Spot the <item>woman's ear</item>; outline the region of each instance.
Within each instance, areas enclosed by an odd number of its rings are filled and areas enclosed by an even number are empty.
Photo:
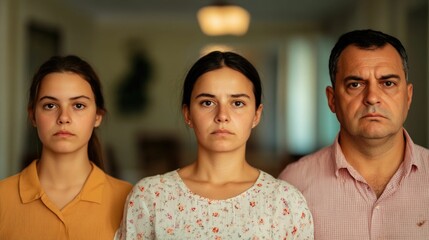
[[[258,108],[256,109],[255,116],[253,121],[252,128],[256,127],[259,123],[262,115],[263,108],[263,104],[260,104]]]
[[[31,122],[34,127],[38,127],[37,126],[35,119],[35,114],[33,109],[29,108],[30,109],[27,109],[28,118]]]
[[[185,103],[182,107],[182,113],[186,124],[191,128],[193,127],[191,118],[190,117],[190,112],[189,108]]]
[[[99,127],[101,124],[103,117],[103,115],[99,114],[97,114],[95,118],[95,122],[94,127]]]
[[[100,126],[104,115],[105,115],[105,111],[103,110],[97,110],[96,114],[95,119],[94,127],[98,127]]]

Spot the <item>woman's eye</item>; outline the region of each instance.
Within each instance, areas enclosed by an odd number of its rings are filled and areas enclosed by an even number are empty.
[[[85,105],[78,103],[79,104],[75,104],[75,108],[80,110],[85,108]]]
[[[208,107],[213,105],[214,103],[211,101],[207,101],[209,100],[205,101],[202,101],[201,104],[203,106]]]
[[[50,103],[45,104],[43,105],[43,109],[50,110],[50,109],[54,109],[56,106],[57,105]]]
[[[241,107],[245,105],[244,102],[240,101],[236,101],[232,104],[236,107]]]

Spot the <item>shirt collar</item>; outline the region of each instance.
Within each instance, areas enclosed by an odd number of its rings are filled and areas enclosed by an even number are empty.
[[[35,160],[21,172],[19,179],[19,192],[21,199],[22,203],[27,203],[35,200],[40,198],[43,194],[44,192],[40,184],[40,183],[37,172],[37,160]]]
[[[347,169],[352,174],[354,171],[353,167],[348,163],[342,151],[341,147],[339,143],[339,133],[335,139],[333,146],[332,156],[335,161],[335,173],[336,177],[339,177],[340,173],[340,169]]]
[[[401,166],[403,167],[405,175],[409,175],[411,171],[414,165],[417,169],[422,165],[422,158],[416,158],[415,155],[414,143],[408,133],[404,128],[403,130],[404,136],[406,143],[404,158],[403,164]],[[340,169],[348,169],[353,176],[354,169],[347,161],[342,151],[341,147],[339,143],[339,133],[334,141],[332,155],[333,159],[335,159],[335,173],[338,178]]]
[[[404,158],[405,174],[408,175],[411,171],[414,165],[417,169],[421,168],[422,164],[422,158],[417,157],[416,154],[415,145],[408,133],[405,129],[403,129],[406,142],[406,146]]]
[[[21,172],[19,182],[19,192],[21,199],[23,203],[28,203],[35,200],[39,199],[45,193],[41,186],[37,172],[37,160],[35,160]],[[79,198],[84,201],[88,201],[97,203],[101,203],[103,198],[103,193],[104,187],[106,180],[106,174],[99,168],[91,162],[92,166],[92,170],[81,191],[79,195]]]
[[[90,174],[81,192],[80,196],[81,200],[93,202],[97,203],[101,203],[103,198],[103,192],[106,182],[106,174],[99,168],[94,164],[91,162],[93,169]]]

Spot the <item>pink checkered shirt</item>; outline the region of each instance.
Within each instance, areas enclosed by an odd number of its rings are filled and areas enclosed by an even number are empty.
[[[404,161],[391,179],[381,196],[377,199],[376,195],[363,178],[345,159],[337,138],[333,145],[322,149],[315,153],[307,156],[294,163],[289,164],[278,177],[296,186],[303,194],[313,215],[315,235],[315,240],[328,239],[339,239],[344,240],[361,239],[368,239],[429,240],[429,150],[414,144],[404,128],[404,134],[407,143]]]

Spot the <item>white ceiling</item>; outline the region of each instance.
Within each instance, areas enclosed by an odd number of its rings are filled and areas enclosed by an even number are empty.
[[[128,18],[145,17],[153,19],[160,19],[186,21],[195,21],[197,10],[203,6],[213,3],[213,0],[61,0],[71,7],[79,11],[83,11],[95,17],[100,19],[113,17],[117,19],[120,18]],[[245,8],[250,12],[253,22],[290,24],[301,23],[317,23],[325,20],[333,16],[350,11],[354,7],[358,0],[229,0],[228,3],[239,5]]]

